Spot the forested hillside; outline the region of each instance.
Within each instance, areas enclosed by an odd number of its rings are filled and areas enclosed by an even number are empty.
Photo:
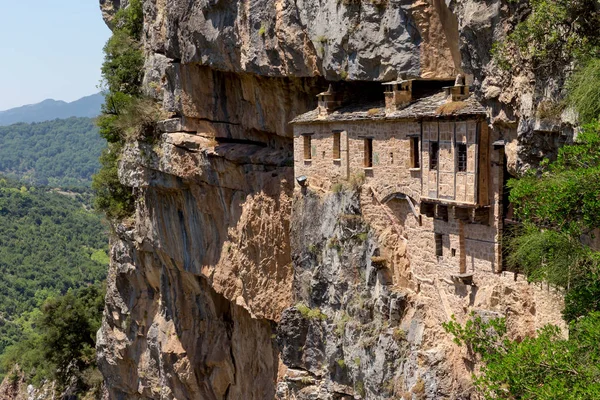
[[[22,123],[4,127],[0,127],[0,172],[12,178],[16,178],[32,184],[66,188],[73,187],[89,187],[92,175],[99,169],[98,157],[105,146],[105,142],[99,135],[93,119],[88,118],[71,118],[30,124]]]
[[[40,314],[40,308],[46,299],[65,294],[71,289],[84,288],[94,284],[98,289],[105,279],[108,260],[107,228],[102,224],[100,216],[85,209],[81,199],[63,195],[44,187],[34,187],[0,176],[0,273],[2,277],[0,281],[0,359],[8,346],[23,340],[25,334],[30,333]]]

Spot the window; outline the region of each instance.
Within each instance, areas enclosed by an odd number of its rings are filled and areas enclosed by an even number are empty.
[[[430,158],[429,169],[432,170],[437,170],[438,168],[439,149],[439,145],[438,142],[430,142],[430,155],[429,153]]]
[[[466,172],[467,170],[467,145],[465,144],[461,143],[457,144],[457,168],[458,172]]]
[[[306,160],[310,160],[311,158],[312,149],[311,142],[311,135],[304,135],[304,159]]]
[[[333,159],[339,159],[341,158],[340,153],[341,132],[333,132]]]
[[[436,233],[435,236],[435,244],[436,256],[441,257],[443,256],[443,235],[441,234]]]
[[[364,139],[364,167],[367,168],[371,168],[373,165],[373,139],[367,138],[369,139]]]
[[[419,138],[417,137],[411,137],[410,139],[411,153],[411,168],[420,168],[420,161],[419,142]]]

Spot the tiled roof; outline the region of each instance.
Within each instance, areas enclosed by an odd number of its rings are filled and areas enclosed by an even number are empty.
[[[385,114],[385,104],[383,101],[371,103],[357,103],[344,106],[332,112],[327,115],[319,116],[318,109],[310,111],[295,118],[291,123],[331,122],[339,121],[380,120],[415,119],[427,117],[432,118],[449,116],[485,115],[487,110],[478,102],[474,95],[461,102],[456,102],[456,106],[463,102],[462,106],[453,110],[448,109],[448,113],[441,113],[440,107],[445,104],[452,104],[446,102],[447,96],[442,92],[419,99],[411,103],[404,108],[390,113]]]

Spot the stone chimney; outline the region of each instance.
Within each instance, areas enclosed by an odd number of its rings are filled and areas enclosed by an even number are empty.
[[[456,78],[454,86],[444,87],[445,92],[447,97],[447,102],[463,101],[469,97],[470,91],[469,87],[465,83],[465,77],[463,74],[459,74]]]
[[[386,87],[385,96],[385,104],[386,112],[393,112],[406,106],[412,101],[412,80],[400,80],[396,81],[383,83]]]
[[[330,84],[327,91],[317,94],[318,102],[318,111],[320,116],[324,116],[330,113],[341,106],[342,102],[339,95],[335,93],[331,84]]]

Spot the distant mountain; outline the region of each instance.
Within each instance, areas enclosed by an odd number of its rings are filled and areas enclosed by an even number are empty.
[[[47,121],[57,119],[62,119],[72,117],[85,117],[92,118],[98,116],[102,105],[104,101],[104,96],[100,93],[88,96],[70,103],[48,99],[36,104],[22,106],[4,111],[0,111],[0,127],[22,122],[26,123]]]

